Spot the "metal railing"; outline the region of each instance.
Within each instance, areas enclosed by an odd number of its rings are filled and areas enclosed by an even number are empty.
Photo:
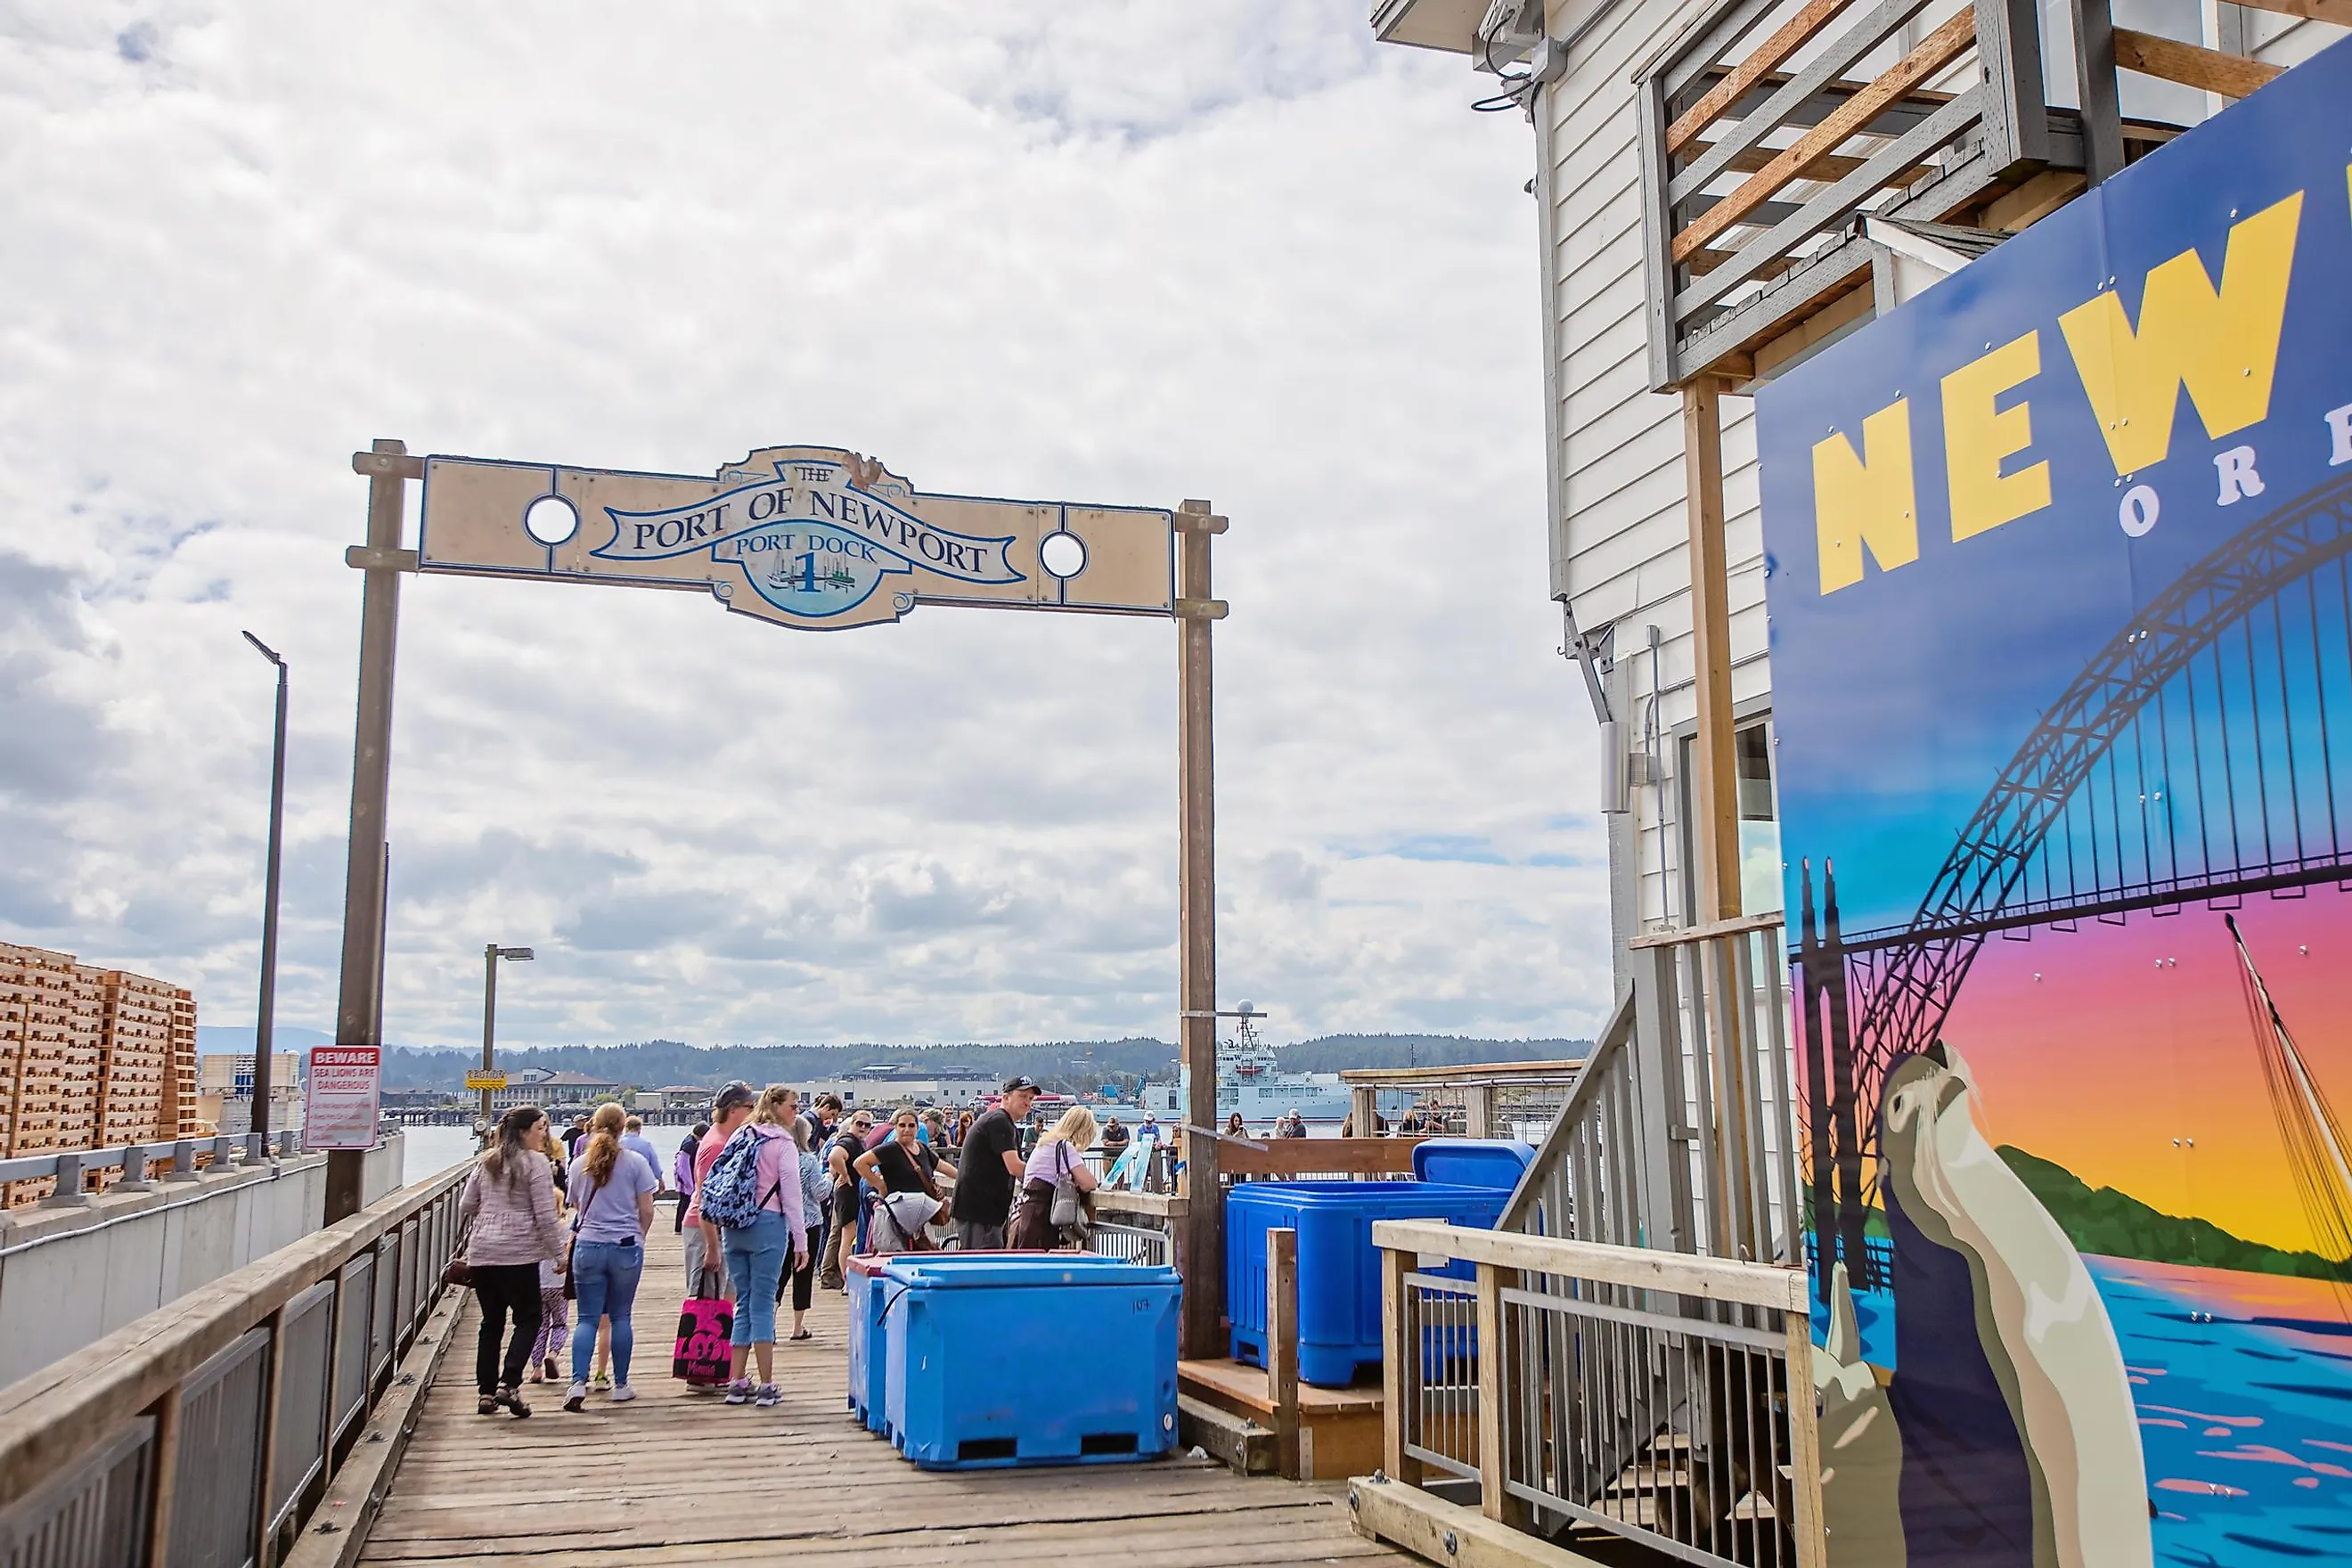
[[[187,1296],[0,1393],[0,1563],[14,1568],[101,1568],[166,1562],[175,1568],[270,1568],[312,1508],[440,1296],[439,1277],[458,1239],[457,1206],[467,1168],[459,1167],[414,1186]]]
[[[1175,1262],[1175,1230],[1181,1219],[1184,1200],[1161,1194],[1144,1194],[1102,1190],[1095,1195],[1096,1220],[1087,1241],[1087,1251],[1165,1267]]]
[[[152,1168],[168,1161],[171,1168],[159,1178],[165,1181],[193,1181],[200,1169],[226,1170],[240,1159],[247,1141],[239,1135],[223,1135],[94,1149],[68,1149],[0,1159],[0,1185],[55,1178],[54,1191],[38,1201],[45,1207],[86,1207],[92,1178],[104,1182],[106,1173],[122,1173],[106,1190],[132,1192],[148,1186]],[[287,1130],[277,1136],[279,1156],[291,1157],[300,1152],[300,1133]]]
[[[1805,1275],[1794,1269],[1412,1221],[1380,1221],[1373,1230],[1383,1261],[1386,1478],[1419,1489],[1426,1477],[1467,1483],[1488,1519],[1540,1534],[1596,1528],[1692,1563],[1758,1568],[1818,1568],[1825,1560]]]

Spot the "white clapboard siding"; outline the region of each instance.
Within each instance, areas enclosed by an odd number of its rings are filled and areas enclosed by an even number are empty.
[[[1591,632],[1615,624],[1617,658],[1627,668],[1635,711],[1622,715],[1635,746],[1652,731],[1667,775],[1678,766],[1671,732],[1694,716],[1681,400],[1650,393],[1634,79],[1638,68],[1706,8],[1709,0],[1622,0],[1577,44],[1567,76],[1543,95],[1550,163],[1543,241],[1550,263],[1554,496],[1552,591],[1568,595],[1579,626]],[[1725,460],[1736,699],[1744,701],[1769,690],[1754,447],[1748,399],[1726,399]],[[1645,923],[1682,918],[1676,778],[1636,791],[1641,917]],[[1654,668],[1646,629],[1654,624],[1663,637]]]

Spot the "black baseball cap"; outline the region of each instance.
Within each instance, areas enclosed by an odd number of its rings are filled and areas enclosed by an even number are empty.
[[[1002,1092],[1007,1094],[1022,1090],[1037,1090],[1042,1088],[1035,1080],[1024,1075],[1016,1075],[1004,1082]]]
[[[721,1114],[735,1107],[755,1104],[757,1098],[755,1091],[745,1082],[733,1081],[725,1086],[719,1091],[714,1103],[715,1113]]]

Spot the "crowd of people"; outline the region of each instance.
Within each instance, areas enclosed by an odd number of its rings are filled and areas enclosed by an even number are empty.
[[[1044,1251],[1084,1243],[1100,1179],[1084,1157],[1098,1144],[1114,1160],[1138,1137],[1157,1136],[1149,1120],[1139,1134],[1074,1106],[1049,1125],[1034,1107],[1040,1086],[1015,1076],[991,1107],[952,1112],[901,1107],[884,1119],[821,1093],[804,1109],[793,1088],[729,1083],[668,1159],[619,1104],[604,1104],[557,1134],[543,1110],[517,1106],[490,1127],[461,1201],[461,1258],[481,1306],[476,1371],[480,1413],[529,1416],[524,1381],[556,1382],[568,1350],[567,1411],[580,1411],[598,1393],[616,1405],[635,1399],[633,1310],[659,1198],[673,1198],[689,1297],[719,1298],[734,1304],[726,1404],[772,1406],[781,1401],[773,1358],[785,1293],[792,1295],[788,1342],[812,1339],[805,1321],[816,1289],[843,1289],[851,1256],[940,1249]]]

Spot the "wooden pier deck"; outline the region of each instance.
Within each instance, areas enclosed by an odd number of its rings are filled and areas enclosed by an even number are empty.
[[[530,1385],[530,1419],[478,1416],[471,1377],[478,1311],[469,1295],[359,1560],[365,1563],[568,1565],[812,1560],[837,1568],[908,1563],[1087,1563],[1117,1568],[1412,1560],[1352,1532],[1342,1486],[1240,1478],[1214,1463],[1181,1457],[1139,1464],[943,1473],[918,1471],[846,1412],[843,1298],[820,1290],[809,1321],[814,1341],[777,1345],[777,1377],[786,1399],[773,1410],[725,1406],[715,1394],[691,1393],[667,1376],[670,1344],[683,1287],[682,1250],[663,1209],[650,1244],[646,1279],[636,1301],[638,1400],[616,1406],[596,1397],[578,1415],[562,1411],[563,1384]],[[989,1368],[982,1374],[1050,1375],[1068,1369]]]

